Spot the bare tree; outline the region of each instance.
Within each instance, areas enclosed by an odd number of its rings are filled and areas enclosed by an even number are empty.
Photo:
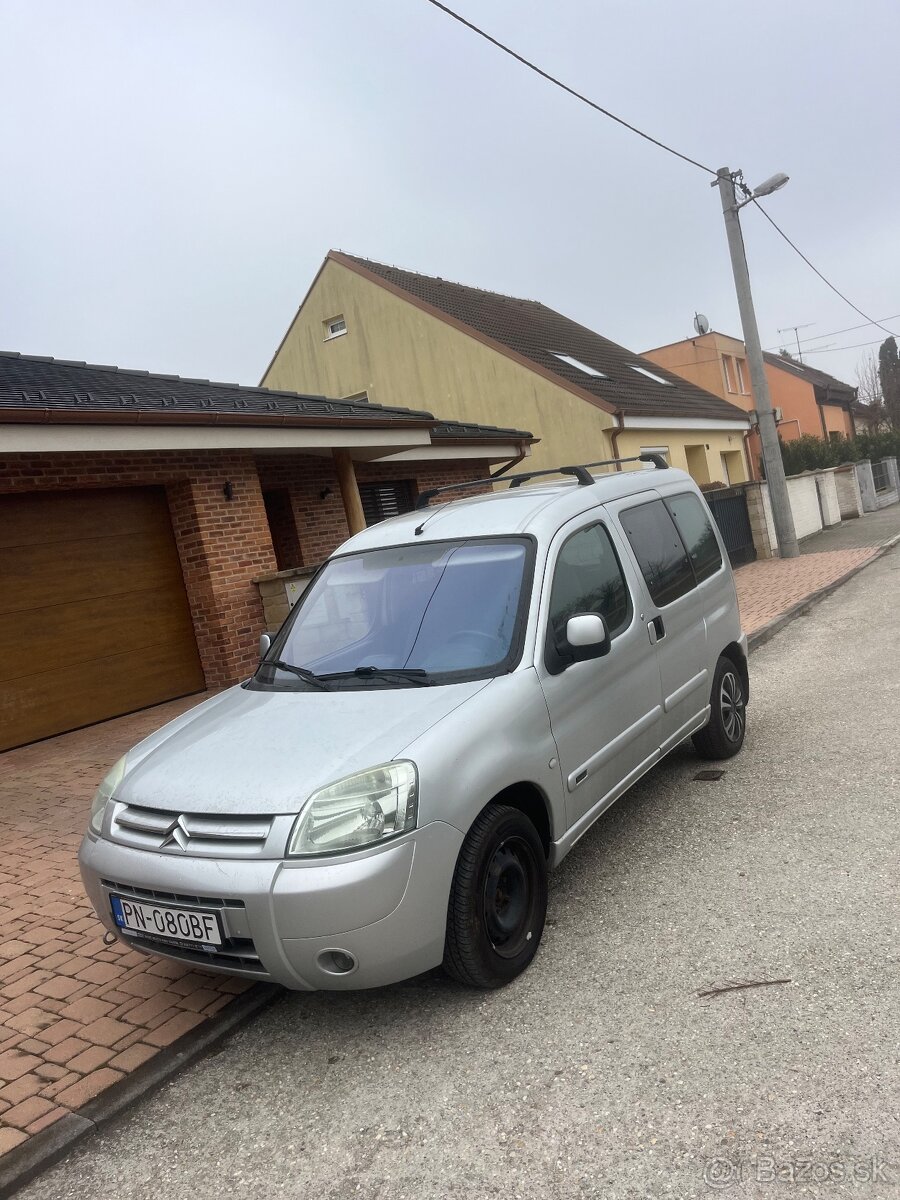
[[[882,390],[878,356],[875,351],[869,351],[859,358],[856,370],[858,389],[858,400],[861,405],[865,405],[870,412],[876,428],[881,427],[885,420],[885,408]]]

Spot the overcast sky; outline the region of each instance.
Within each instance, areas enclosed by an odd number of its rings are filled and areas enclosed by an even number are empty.
[[[0,197],[0,348],[256,384],[329,247],[542,302],[638,351],[688,336],[696,309],[722,331],[740,334],[719,200],[705,176],[592,112],[469,33],[422,0],[187,0],[0,0],[3,157]],[[765,202],[775,219],[827,275],[876,320],[900,313],[900,156],[897,151],[900,6],[896,0],[752,0],[456,0],[460,11],[602,104],[711,166],[742,167],[751,185],[782,169],[792,183]],[[799,337],[829,334],[862,321],[821,283],[751,207],[743,218],[763,345],[778,347],[780,326],[813,323]],[[853,382],[861,348],[809,356],[809,362]],[[880,338],[872,326],[823,340],[846,347]]]

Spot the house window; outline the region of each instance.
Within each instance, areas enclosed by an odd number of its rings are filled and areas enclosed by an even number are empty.
[[[653,453],[663,457],[668,464],[671,465],[669,446],[640,446],[640,455]],[[642,464],[645,469],[654,469],[653,464],[649,463]]]
[[[736,370],[738,387],[741,394],[747,394],[748,392],[745,375],[745,371],[746,367],[745,360],[735,357]]]
[[[746,364],[744,359],[729,355],[723,355],[723,365],[727,389],[730,392],[738,394],[749,394],[746,378]]]
[[[339,315],[324,322],[325,337],[324,340],[330,340],[347,333],[347,326],[343,315]]]
[[[558,352],[551,352],[554,357],[587,375],[594,377],[607,378],[602,372],[584,363],[578,359],[570,355]]]
[[[414,507],[414,488],[411,481],[404,480],[395,482],[363,483],[359,484],[360,497],[367,525],[371,526],[383,520],[411,511]]]
[[[641,366],[631,364],[630,369],[646,377],[663,386],[675,386],[672,382],[657,375],[651,371]]]

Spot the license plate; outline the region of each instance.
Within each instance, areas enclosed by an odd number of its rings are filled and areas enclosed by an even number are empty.
[[[113,895],[111,899],[112,910],[115,923],[123,931],[157,939],[163,939],[200,945],[222,945],[222,936],[218,918],[215,913],[191,909],[184,909],[147,903]]]

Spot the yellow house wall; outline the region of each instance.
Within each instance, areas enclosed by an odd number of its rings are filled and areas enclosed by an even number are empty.
[[[370,402],[426,410],[440,417],[529,430],[541,439],[527,463],[529,469],[610,458],[611,445],[607,432],[615,423],[612,416],[334,261],[328,260],[262,382],[264,386],[344,398],[366,391]],[[326,342],[324,322],[343,314],[349,332]]]
[[[613,416],[577,396],[334,261],[328,259],[262,382],[266,386],[345,398],[366,392],[371,403],[426,409],[441,417],[530,430],[540,439],[526,465],[533,469],[612,458]],[[739,450],[747,479],[741,433],[660,429],[623,432],[618,439],[619,456],[638,455],[641,446],[667,445],[672,464],[687,470],[686,446],[703,445],[711,481],[722,477],[719,453],[723,450]],[[342,314],[349,332],[331,340],[325,339],[325,322]]]
[[[688,446],[702,447],[706,462],[707,478],[698,477],[697,471],[693,473],[697,483],[721,481],[723,476],[720,456],[721,452],[740,451],[741,475],[731,470],[731,483],[744,482],[749,478],[743,448],[742,434],[738,431],[673,431],[664,429],[650,430],[625,430],[619,435],[617,443],[620,457],[630,457],[640,454],[641,448],[668,447],[670,464],[685,471],[689,469],[686,450]]]

